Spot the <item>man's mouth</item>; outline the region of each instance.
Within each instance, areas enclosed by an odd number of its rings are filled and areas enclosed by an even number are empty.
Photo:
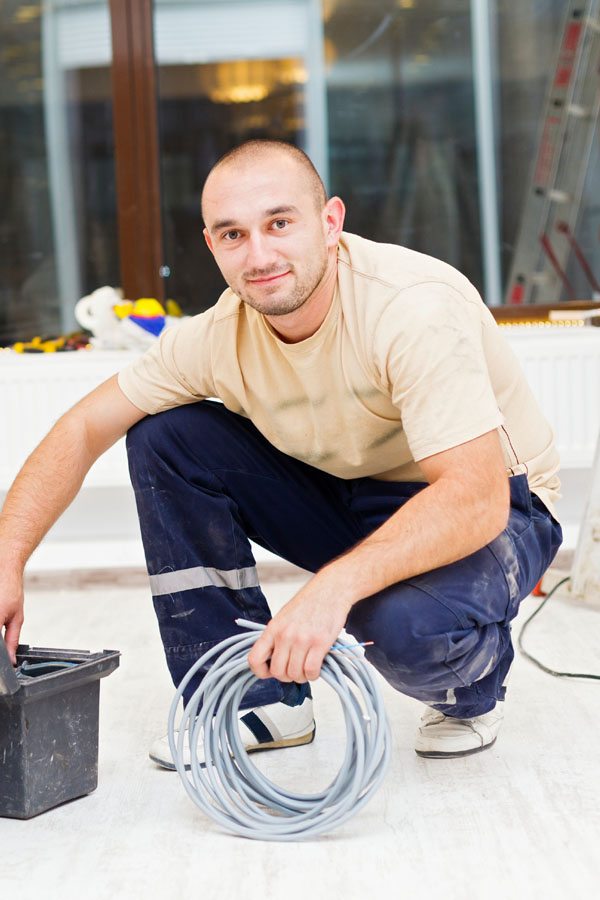
[[[284,277],[288,274],[290,274],[289,270],[282,273],[278,273],[271,275],[263,276],[256,278],[252,278],[246,279],[250,284],[259,285],[267,285],[275,283]]]

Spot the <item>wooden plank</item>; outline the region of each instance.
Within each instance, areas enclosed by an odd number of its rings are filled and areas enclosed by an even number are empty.
[[[490,311],[497,321],[507,321],[515,319],[542,320],[547,320],[550,310],[562,309],[566,314],[570,311],[577,310],[600,309],[600,302],[578,300],[574,300],[551,304],[531,304],[519,306],[511,305],[502,305],[490,307]]]

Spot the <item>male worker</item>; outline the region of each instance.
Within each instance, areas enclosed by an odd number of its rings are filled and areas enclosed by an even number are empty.
[[[373,641],[365,655],[394,688],[427,704],[415,746],[422,756],[445,757],[469,754],[492,746],[500,727],[506,678],[513,656],[509,623],[557,551],[562,533],[552,513],[559,486],[552,434],[495,322],[468,280],[447,264],[412,251],[343,233],[344,205],[338,197],[327,198],[319,176],[304,153],[282,142],[250,141],[223,157],[209,174],[202,196],[205,239],[229,287],[212,308],[166,332],[154,348],[68,411],[28,461],[8,496],[0,525],[2,568],[0,615],[10,652],[14,653],[22,620],[22,569],[28,555],[75,494],[94,459],[125,432],[154,602],[170,671],[177,684],[200,654],[238,629],[233,620],[240,616],[269,624],[248,657],[258,680],[243,700],[240,728],[248,750],[306,743],[315,735],[309,681],[317,679],[324,656],[344,626],[359,640]],[[273,619],[258,583],[250,539],[315,574]],[[151,757],[168,768],[173,766],[165,740],[153,746]]]

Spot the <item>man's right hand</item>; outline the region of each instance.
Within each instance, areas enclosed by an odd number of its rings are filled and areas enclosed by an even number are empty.
[[[23,578],[21,573],[9,573],[0,565],[0,634],[5,628],[4,638],[9,655],[13,664],[16,665],[16,651],[19,641],[19,637],[24,618],[24,605]]]

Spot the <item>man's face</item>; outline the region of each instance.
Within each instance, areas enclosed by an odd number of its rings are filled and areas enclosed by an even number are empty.
[[[302,306],[320,283],[326,270],[328,258],[326,214],[319,210],[310,179],[296,161],[278,152],[257,159],[224,165],[210,176],[204,191],[203,210],[206,227],[204,232],[206,240],[227,283],[242,301],[265,315],[274,316],[290,313]]]

